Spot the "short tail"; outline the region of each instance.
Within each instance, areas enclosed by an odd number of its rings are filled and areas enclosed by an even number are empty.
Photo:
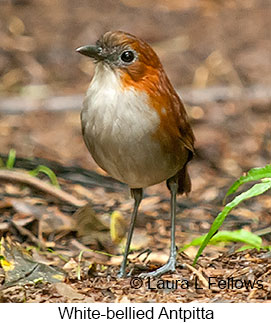
[[[187,165],[185,165],[184,168],[183,168],[179,171],[177,175],[178,179],[178,190],[177,194],[184,194],[185,192],[186,196],[191,190],[192,185],[191,184],[191,180],[187,169]]]

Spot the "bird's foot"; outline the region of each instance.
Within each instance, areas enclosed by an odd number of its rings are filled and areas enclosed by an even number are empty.
[[[119,271],[118,275],[117,273],[117,278],[125,278],[126,277],[126,273],[121,271]]]
[[[125,269],[120,269],[119,273],[117,274],[117,278],[122,278],[131,277],[133,270],[133,269],[129,271],[131,272],[126,273]]]
[[[170,258],[168,262],[166,264],[154,271],[145,273],[141,273],[139,276],[140,278],[155,277],[159,277],[164,274],[169,272],[173,272],[175,271],[175,267],[176,259],[174,258]]]

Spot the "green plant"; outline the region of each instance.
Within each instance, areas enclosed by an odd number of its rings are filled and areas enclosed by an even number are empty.
[[[221,233],[216,233],[223,223],[226,217],[232,209],[239,205],[242,202],[253,197],[260,195],[271,189],[271,165],[266,166],[261,168],[254,168],[250,170],[244,175],[239,178],[230,188],[226,194],[224,201],[231,194],[235,193],[239,187],[245,183],[260,180],[261,182],[255,184],[250,188],[246,191],[238,195],[230,202],[229,202],[217,216],[212,225],[207,235],[199,238],[203,240],[192,264],[195,265],[198,259],[207,245],[212,238],[213,243],[217,239],[217,235],[221,237]],[[255,235],[246,233],[246,238],[244,242],[253,247],[261,247],[261,242],[259,245],[259,239],[257,245],[255,245],[256,238]],[[244,230],[232,232],[239,237],[239,241],[241,242],[240,233],[244,236]],[[223,237],[229,240],[230,236],[228,231],[223,231],[228,233]]]
[[[42,165],[39,165],[38,167],[31,171],[29,171],[29,174],[36,177],[40,172],[41,172],[47,175],[49,178],[52,184],[58,188],[60,188],[60,186],[58,182],[57,178],[55,174],[51,169],[46,166]]]
[[[14,167],[15,162],[16,158],[16,151],[14,149],[10,149],[6,163],[6,165],[0,157],[0,168],[2,168],[13,169]]]
[[[243,229],[239,229],[241,230],[227,231],[220,231],[213,236],[209,241],[209,244],[216,244],[222,242],[222,243],[233,242],[241,242],[245,244],[250,248],[262,248],[262,241],[261,237],[256,234]],[[189,244],[187,244],[180,249],[179,252],[181,252],[185,250],[191,246],[197,246],[202,244],[207,235],[208,234],[206,234],[192,240]]]
[[[55,186],[60,189],[60,186],[58,182],[57,178],[55,174],[51,169],[46,166],[42,165],[39,165],[38,167],[33,170],[29,171],[29,174],[36,177],[41,172],[47,175],[49,178],[51,182],[51,184]],[[1,168],[13,169],[15,164],[16,158],[16,150],[12,149],[10,149],[6,163],[6,165],[0,157],[0,168],[3,167]]]

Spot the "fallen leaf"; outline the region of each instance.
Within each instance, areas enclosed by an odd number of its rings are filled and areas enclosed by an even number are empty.
[[[5,281],[4,286],[9,287],[15,285],[23,285],[31,283],[44,282],[48,282],[53,283],[65,280],[66,273],[62,270],[55,267],[40,263],[34,261],[30,254],[26,252],[26,250],[22,249],[19,245],[12,243],[10,239],[5,240],[2,238],[0,246],[0,261],[1,265],[4,270],[5,274]]]
[[[69,285],[65,283],[61,282],[62,283],[58,283],[54,284],[56,290],[60,295],[65,297],[71,301],[79,300],[83,300],[85,302],[93,302],[94,300],[94,299],[90,297],[86,297],[86,296],[82,294],[77,292],[74,288]]]

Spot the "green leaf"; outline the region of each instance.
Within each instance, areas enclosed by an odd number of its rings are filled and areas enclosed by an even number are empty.
[[[59,184],[56,176],[54,172],[49,168],[43,165],[39,165],[37,168],[31,171],[29,171],[29,174],[33,176],[36,176],[41,172],[47,175],[49,178],[52,184],[53,185],[60,189],[60,185]]]
[[[195,258],[193,262],[193,265],[195,265],[199,257],[209,242],[210,240],[219,228],[220,228],[229,212],[243,201],[255,196],[261,195],[262,194],[271,188],[271,181],[266,182],[258,183],[253,186],[247,191],[242,193],[234,198],[231,202],[227,204],[224,208],[218,215],[214,221],[208,233],[200,247]]]
[[[190,243],[185,245],[181,248],[180,248],[178,252],[182,252],[188,248],[192,246],[197,246],[202,244],[207,235],[206,233],[205,235],[203,235],[192,240]]]
[[[253,168],[246,173],[246,174],[242,176],[231,186],[226,194],[224,201],[225,203],[226,198],[231,194],[232,194],[237,191],[238,188],[243,184],[248,182],[253,181],[259,180],[265,178],[270,178],[271,176],[271,165],[266,165],[265,167],[259,168]]]
[[[259,248],[262,246],[262,239],[257,235],[246,230],[242,229],[241,230],[229,231],[223,231],[219,232],[211,239],[212,243],[225,242],[242,242],[254,247]]]
[[[11,169],[15,168],[14,167],[15,162],[16,158],[16,150],[12,149],[10,149],[8,156],[8,158],[6,164],[6,168]]]
[[[241,242],[250,245],[251,249],[253,247],[260,248],[262,245],[262,239],[257,235],[246,230],[242,229],[241,230],[229,231],[221,231],[216,234],[210,239],[209,243],[212,244],[216,244],[220,242]],[[179,250],[180,252],[185,250],[186,249],[191,246],[194,246],[202,244],[207,235],[208,234],[196,238],[188,244]]]

